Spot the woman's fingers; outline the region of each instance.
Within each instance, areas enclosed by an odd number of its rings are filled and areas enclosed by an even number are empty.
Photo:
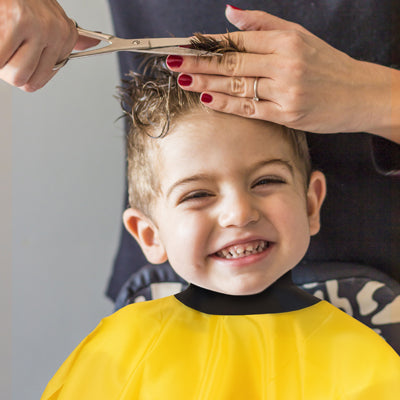
[[[15,34],[11,34],[11,30],[7,30],[5,26],[2,26],[2,21],[0,18],[0,37],[2,38],[0,48],[0,70],[3,68],[12,56],[20,46],[22,40],[20,36]]]
[[[29,80],[22,88],[24,90],[28,92],[32,92],[37,90],[43,87],[57,72],[53,70],[53,66],[58,62],[59,54],[55,49],[50,48],[46,48],[42,51],[39,62]]]
[[[326,121],[326,115],[324,114],[311,123],[307,119],[308,112],[306,107],[292,107],[290,103],[282,104],[273,101],[263,100],[256,101],[252,98],[245,98],[227,95],[222,93],[210,92],[206,92],[201,94],[200,98],[202,103],[208,107],[216,111],[237,115],[249,118],[258,119],[284,125],[291,128],[310,131],[317,133],[324,133],[324,125]]]
[[[300,25],[280,18],[262,11],[254,10],[241,10],[227,5],[225,13],[227,19],[240,30],[249,31],[283,30],[298,30],[309,33],[308,31]]]
[[[234,96],[230,96],[225,94],[212,92],[208,92],[201,95],[201,101],[208,107],[217,111],[241,116],[250,118],[266,120],[277,123],[283,124],[282,118],[282,112],[279,105],[273,102],[267,101],[258,101],[248,98],[242,98]]]
[[[301,62],[305,62],[315,55],[315,45],[318,45],[318,39],[297,31],[271,31],[267,32],[235,32],[231,37],[240,47],[244,48],[245,52],[227,52],[223,56],[205,57],[181,56],[168,56],[167,60],[167,64],[170,69],[176,72],[184,72],[189,73],[232,76],[259,76],[272,78],[278,74],[283,70],[290,68],[296,68]]]
[[[256,94],[259,99],[276,102],[275,96],[276,86],[274,80],[267,78],[257,78],[256,93],[255,92],[255,78],[251,77],[243,77],[239,76],[229,77],[213,75],[205,75],[199,74],[195,75],[181,74],[178,78],[178,83],[183,89],[201,93],[202,92],[224,93],[230,96],[249,98],[254,98]]]
[[[214,57],[172,56],[168,56],[166,61],[169,68],[173,71],[200,74],[204,73],[212,75],[239,76],[262,76],[267,77],[273,75],[275,67],[272,61],[275,57],[267,54],[266,55],[247,53],[230,52],[218,57]]]
[[[247,77],[232,77],[201,75],[193,75],[181,74],[178,78],[178,83],[183,89],[201,93],[201,100],[206,106],[218,111],[227,113],[231,113],[251,118],[260,119],[282,124],[293,128],[304,129],[308,126],[304,125],[304,116],[307,115],[309,104],[308,99],[302,94],[296,91],[286,87],[282,88],[278,82],[268,78],[259,78]],[[320,120],[318,120],[318,125],[313,126],[315,132],[319,131]],[[324,118],[322,112],[320,117]]]
[[[30,92],[36,91],[45,85],[55,74],[53,68],[56,63],[68,56],[70,47],[74,46],[74,36],[72,35],[63,42],[69,50],[65,50],[61,45],[60,41],[50,42],[44,46],[40,37],[30,36],[22,43],[0,71],[0,78],[14,86],[18,87],[25,91]],[[64,50],[64,54],[60,52]]]
[[[54,76],[53,66],[69,55],[78,39],[78,35],[74,22],[68,18],[59,4],[54,0],[2,0],[0,4],[0,51],[0,79],[27,91],[34,91],[41,87]]]
[[[14,86],[18,87],[25,86],[33,74],[39,62],[42,50],[38,43],[24,42],[26,43],[21,44],[18,49],[6,63],[4,67],[0,71],[0,78]]]
[[[74,50],[80,51],[98,45],[100,41],[96,39],[83,36],[79,36],[77,41],[74,47]]]

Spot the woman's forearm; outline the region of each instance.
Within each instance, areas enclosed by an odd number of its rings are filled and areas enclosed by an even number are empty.
[[[360,98],[363,103],[360,112],[364,107],[365,113],[364,122],[361,121],[360,131],[363,131],[378,135],[394,142],[400,143],[400,71],[395,69],[386,67],[372,63],[360,62],[366,70],[370,77],[371,82],[365,86],[365,90],[360,92]]]

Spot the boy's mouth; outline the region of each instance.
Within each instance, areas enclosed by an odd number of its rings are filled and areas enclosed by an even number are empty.
[[[247,243],[229,246],[215,253],[216,256],[221,258],[228,259],[233,259],[245,257],[251,255],[260,253],[270,246],[270,242],[262,240],[257,240]]]

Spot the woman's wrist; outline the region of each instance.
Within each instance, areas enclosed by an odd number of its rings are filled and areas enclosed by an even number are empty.
[[[364,88],[360,90],[357,100],[360,104],[360,109],[363,110],[363,115],[360,119],[360,127],[359,131],[363,131],[383,137],[394,142],[400,143],[400,71],[387,67],[376,64],[365,62],[359,62],[363,72]]]

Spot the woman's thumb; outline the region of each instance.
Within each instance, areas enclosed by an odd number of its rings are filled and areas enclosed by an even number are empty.
[[[225,13],[227,19],[240,30],[248,31],[275,30],[283,30],[294,29],[296,24],[290,22],[279,18],[267,13],[262,11],[252,10],[242,10],[231,5],[227,5]]]

